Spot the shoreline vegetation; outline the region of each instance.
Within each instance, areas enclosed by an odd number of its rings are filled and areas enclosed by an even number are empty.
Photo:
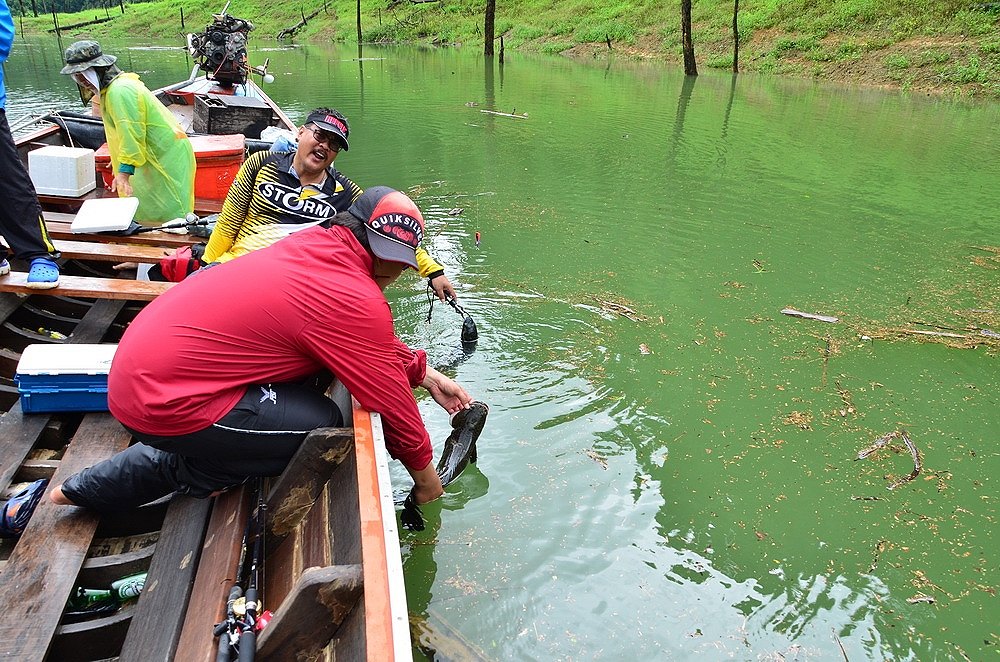
[[[966,0],[743,0],[739,4],[740,72],[797,77],[961,99],[1000,99],[1000,1]],[[682,62],[679,0],[659,4],[641,0],[618,4],[580,3],[575,0],[500,0],[495,11],[496,53],[506,50],[544,53],[582,59],[616,59],[658,61],[680,66]],[[66,13],[15,16],[19,32],[40,33],[51,32],[57,19],[64,38],[166,39],[201,30],[226,3],[214,7],[200,0],[152,0]],[[484,2],[474,0],[360,0],[362,42],[413,43],[483,51]],[[261,0],[232,0],[227,12],[254,22],[253,38],[258,41],[275,40],[284,31],[283,42],[357,42],[357,0],[302,0],[298,3],[272,3]],[[699,71],[731,71],[733,52],[732,26],[734,2],[694,1],[692,14],[693,40]]]

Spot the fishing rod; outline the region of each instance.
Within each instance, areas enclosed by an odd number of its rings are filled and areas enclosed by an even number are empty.
[[[239,662],[254,662],[256,650],[256,634],[258,627],[258,618],[261,604],[258,598],[263,571],[264,533],[266,504],[263,492],[263,477],[258,477],[258,500],[256,512],[256,537],[250,572],[249,585],[245,593],[245,619],[241,624],[242,631],[239,640]]]
[[[236,568],[236,579],[227,598],[226,607],[226,618],[214,626],[213,635],[220,638],[217,651],[216,662],[230,662],[233,647],[238,643],[238,634],[236,614],[236,604],[243,596],[243,590],[241,586],[241,580],[253,521],[252,512],[247,518],[240,550],[240,556]]]
[[[219,639],[216,662],[231,662],[235,651],[238,662],[253,662],[256,654],[256,633],[265,626],[271,615],[260,609],[262,604],[259,598],[263,582],[264,544],[264,530],[266,519],[266,503],[264,499],[263,478],[258,476],[252,498],[256,507],[249,512],[245,529],[237,570],[237,579],[227,599],[225,620],[215,625],[213,632]],[[246,557],[250,545],[251,533],[254,539],[249,570],[246,566]]]
[[[146,227],[148,226],[141,226],[137,229],[133,231],[134,234],[153,231],[174,229],[203,226],[209,225],[212,221],[195,217],[194,221],[187,217],[182,219],[177,219],[162,224],[158,226]]]
[[[211,225],[215,220],[208,217],[203,219],[195,217],[194,221],[187,217],[177,219],[155,226],[143,226],[133,220],[128,227],[122,230],[103,231],[100,234],[119,236],[129,236],[142,233],[157,231],[166,231],[183,228],[202,227]],[[194,216],[193,213],[188,216]]]
[[[49,116],[57,111],[48,111],[48,112],[40,114],[29,113],[14,120],[9,122],[9,128],[12,134],[31,125],[45,121],[49,121]]]

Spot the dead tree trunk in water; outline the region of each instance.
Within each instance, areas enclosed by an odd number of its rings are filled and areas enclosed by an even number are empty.
[[[734,9],[732,25],[733,39],[733,57],[732,70],[735,75],[739,70],[738,60],[739,56],[739,41],[738,22],[739,0],[734,0]]]
[[[692,38],[691,18],[692,4],[691,0],[681,0],[681,15],[682,41],[684,65],[685,74],[689,76],[697,76],[697,71]]]
[[[487,0],[486,4],[484,24],[484,55],[490,57],[494,55],[495,14],[496,3],[495,0]]]
[[[356,6],[357,24],[357,42],[360,44],[362,41],[362,35],[361,12],[361,4],[360,0],[357,0]]]

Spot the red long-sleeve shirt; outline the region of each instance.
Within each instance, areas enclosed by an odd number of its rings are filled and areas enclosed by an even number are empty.
[[[409,348],[395,336],[390,308],[373,278],[372,259],[348,229],[336,226],[305,229],[271,246],[192,275],[150,303],[128,327],[115,354],[109,377],[109,406],[113,415],[127,426],[147,434],[174,436],[194,432],[218,421],[236,404],[249,384],[294,381],[327,368],[334,373],[365,408],[382,414],[388,451],[410,469],[421,470],[431,461],[432,449],[412,391],[426,376],[426,354]]]

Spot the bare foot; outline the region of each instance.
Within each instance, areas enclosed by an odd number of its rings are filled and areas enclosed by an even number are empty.
[[[132,270],[137,269],[138,265],[136,262],[123,262],[125,263],[120,263],[113,266],[113,270],[118,271]]]
[[[49,492],[49,497],[51,501],[59,505],[75,505],[70,499],[66,497],[62,490],[62,484],[59,484]]]

